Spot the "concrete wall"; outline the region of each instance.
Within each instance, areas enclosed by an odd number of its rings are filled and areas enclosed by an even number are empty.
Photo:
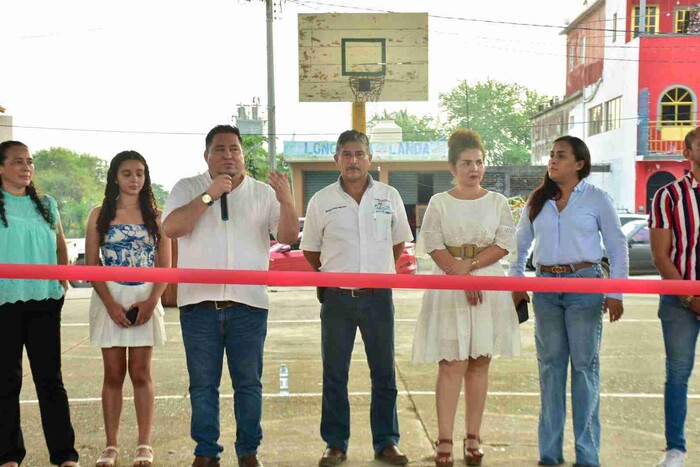
[[[12,117],[9,115],[0,115],[0,142],[13,139]]]
[[[567,55],[566,95],[569,96],[599,80],[603,71],[603,59],[604,53],[603,44],[605,39],[606,19],[605,2],[594,4],[578,18],[574,22],[571,30],[567,31],[566,55]],[[580,46],[582,39],[585,39],[584,56],[580,54]],[[573,67],[570,59],[573,54]]]

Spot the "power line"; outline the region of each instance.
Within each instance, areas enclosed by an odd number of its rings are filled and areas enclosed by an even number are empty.
[[[532,27],[563,28],[562,26],[541,24],[491,20],[460,17],[428,14],[429,17],[435,18],[476,22],[514,26]],[[590,60],[604,60],[622,62],[655,63],[668,63],[691,64],[700,63],[698,60],[636,59],[630,58],[598,57],[593,56]],[[395,13],[394,11],[347,5],[317,2],[312,0],[287,0],[301,6],[320,5],[383,13]],[[484,47],[516,52],[521,53],[523,52],[537,55],[569,57],[568,53],[548,53],[529,50],[500,48],[486,45],[481,45]],[[626,29],[622,30],[597,28],[572,28],[577,30],[600,31],[605,31],[614,32],[623,36],[627,34]],[[603,46],[589,45],[585,47],[606,48],[636,49],[636,47],[629,46],[601,45]],[[662,47],[657,46],[658,48],[665,49],[681,48],[696,49],[700,48],[700,46],[690,46]],[[434,31],[439,33],[452,34],[457,35],[456,33],[441,31]],[[499,40],[490,38],[486,40]],[[469,42],[462,42],[469,45]]]
[[[71,128],[61,127],[51,127],[28,125],[20,125],[0,124],[0,127],[8,127],[46,131],[64,131],[94,133],[113,134],[126,134],[164,136],[205,136],[206,132],[188,132],[166,131],[134,130],[108,129]],[[294,133],[277,133],[277,136],[332,136],[336,137],[339,133],[335,132],[331,133],[320,132],[306,133],[292,132]],[[510,129],[520,129],[527,128],[560,126],[563,123],[553,123],[549,124],[541,123],[535,124],[509,126]],[[660,114],[655,114],[644,117],[645,119],[659,123]],[[419,134],[423,132],[413,132],[398,131],[394,132],[388,132],[382,134]],[[631,116],[629,117],[620,117],[618,121],[640,120],[639,116]],[[596,120],[586,120],[578,122],[574,122],[574,125],[581,125],[600,121]],[[252,134],[244,134],[243,137],[248,136],[266,136],[266,134],[258,133]],[[473,130],[478,131],[490,130],[490,128],[472,128]],[[700,125],[700,122],[691,121],[690,124],[694,125],[696,124]],[[564,123],[569,125],[569,121]]]
[[[643,59],[623,58],[585,55],[585,62],[596,60],[620,62],[647,63],[661,63],[684,64],[695,64],[700,63],[698,60],[685,60]],[[569,58],[569,54],[542,52],[525,49],[515,49],[482,44],[481,47],[489,48],[498,50],[502,50],[521,53],[527,53],[536,55],[564,57]],[[578,54],[574,54],[576,58],[581,56]],[[696,48],[700,49],[700,45]]]
[[[532,23],[472,18],[454,16],[433,14],[428,13],[428,17],[438,19],[501,25],[508,26],[537,27],[543,28],[562,29],[568,29],[567,25],[559,25],[536,23]],[[321,2],[310,0],[288,0],[289,2],[304,6],[318,5],[323,6],[343,8],[354,10],[358,10],[370,12],[385,13],[399,13],[395,11],[365,7],[360,7],[352,5]],[[575,27],[570,30],[596,31],[613,32],[620,32],[615,29],[585,27]]]
[[[478,40],[482,39],[484,40],[498,42],[515,42],[521,44],[527,44],[549,46],[560,48],[562,44],[554,44],[551,42],[540,42],[526,41],[518,39],[506,39],[501,37],[485,36],[473,36]],[[700,49],[700,44],[694,45],[645,45],[643,49],[660,49],[664,50],[683,49]],[[638,50],[638,47],[627,44],[623,45],[605,44],[601,45],[593,44],[586,44],[586,48],[604,48],[630,50]],[[460,34],[454,32],[431,29],[429,32],[460,37]],[[468,44],[465,40],[460,42]]]

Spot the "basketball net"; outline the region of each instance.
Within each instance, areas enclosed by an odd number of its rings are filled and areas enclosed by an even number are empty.
[[[366,109],[365,102],[375,102],[379,99],[384,83],[384,76],[351,76],[349,79],[349,84],[355,98],[352,108],[352,126],[354,130],[359,131],[366,134]]]

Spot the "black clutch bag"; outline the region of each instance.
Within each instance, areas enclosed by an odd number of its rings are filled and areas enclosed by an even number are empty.
[[[524,299],[519,302],[519,303],[516,308],[516,310],[518,317],[519,323],[521,324],[528,320],[529,318],[528,302]]]

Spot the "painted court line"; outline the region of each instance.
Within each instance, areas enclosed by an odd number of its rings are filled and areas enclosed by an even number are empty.
[[[659,393],[601,393],[600,398],[619,399],[663,399],[664,395]],[[275,393],[264,393],[263,398],[320,398],[323,394],[319,392],[311,392],[307,393],[292,393],[288,395],[282,395]],[[539,392],[492,391],[487,394],[493,397],[540,397]],[[409,391],[401,390],[397,392],[401,396],[435,396],[435,391]],[[69,403],[101,403],[101,398],[97,397],[89,397],[85,398],[70,398]],[[155,397],[156,401],[169,400],[181,400],[188,399],[190,395],[159,395]],[[357,391],[355,392],[350,392],[349,396],[359,397],[362,396],[371,396],[371,391]],[[24,405],[34,405],[38,404],[38,400],[32,399],[19,401]],[[689,394],[687,399],[694,400],[700,400],[700,394]],[[234,394],[221,394],[219,399],[232,399]],[[124,397],[124,401],[132,401],[134,397]]]
[[[285,320],[268,320],[268,324],[300,324],[321,323],[320,319],[289,319]],[[624,318],[614,324],[635,323],[659,323],[660,319],[630,319]],[[62,323],[61,327],[88,327],[90,323]],[[408,318],[401,318],[393,320],[396,322],[407,323],[415,323],[418,319]],[[166,322],[165,326],[180,326],[180,322]],[[605,324],[610,324],[607,320],[603,319]]]

